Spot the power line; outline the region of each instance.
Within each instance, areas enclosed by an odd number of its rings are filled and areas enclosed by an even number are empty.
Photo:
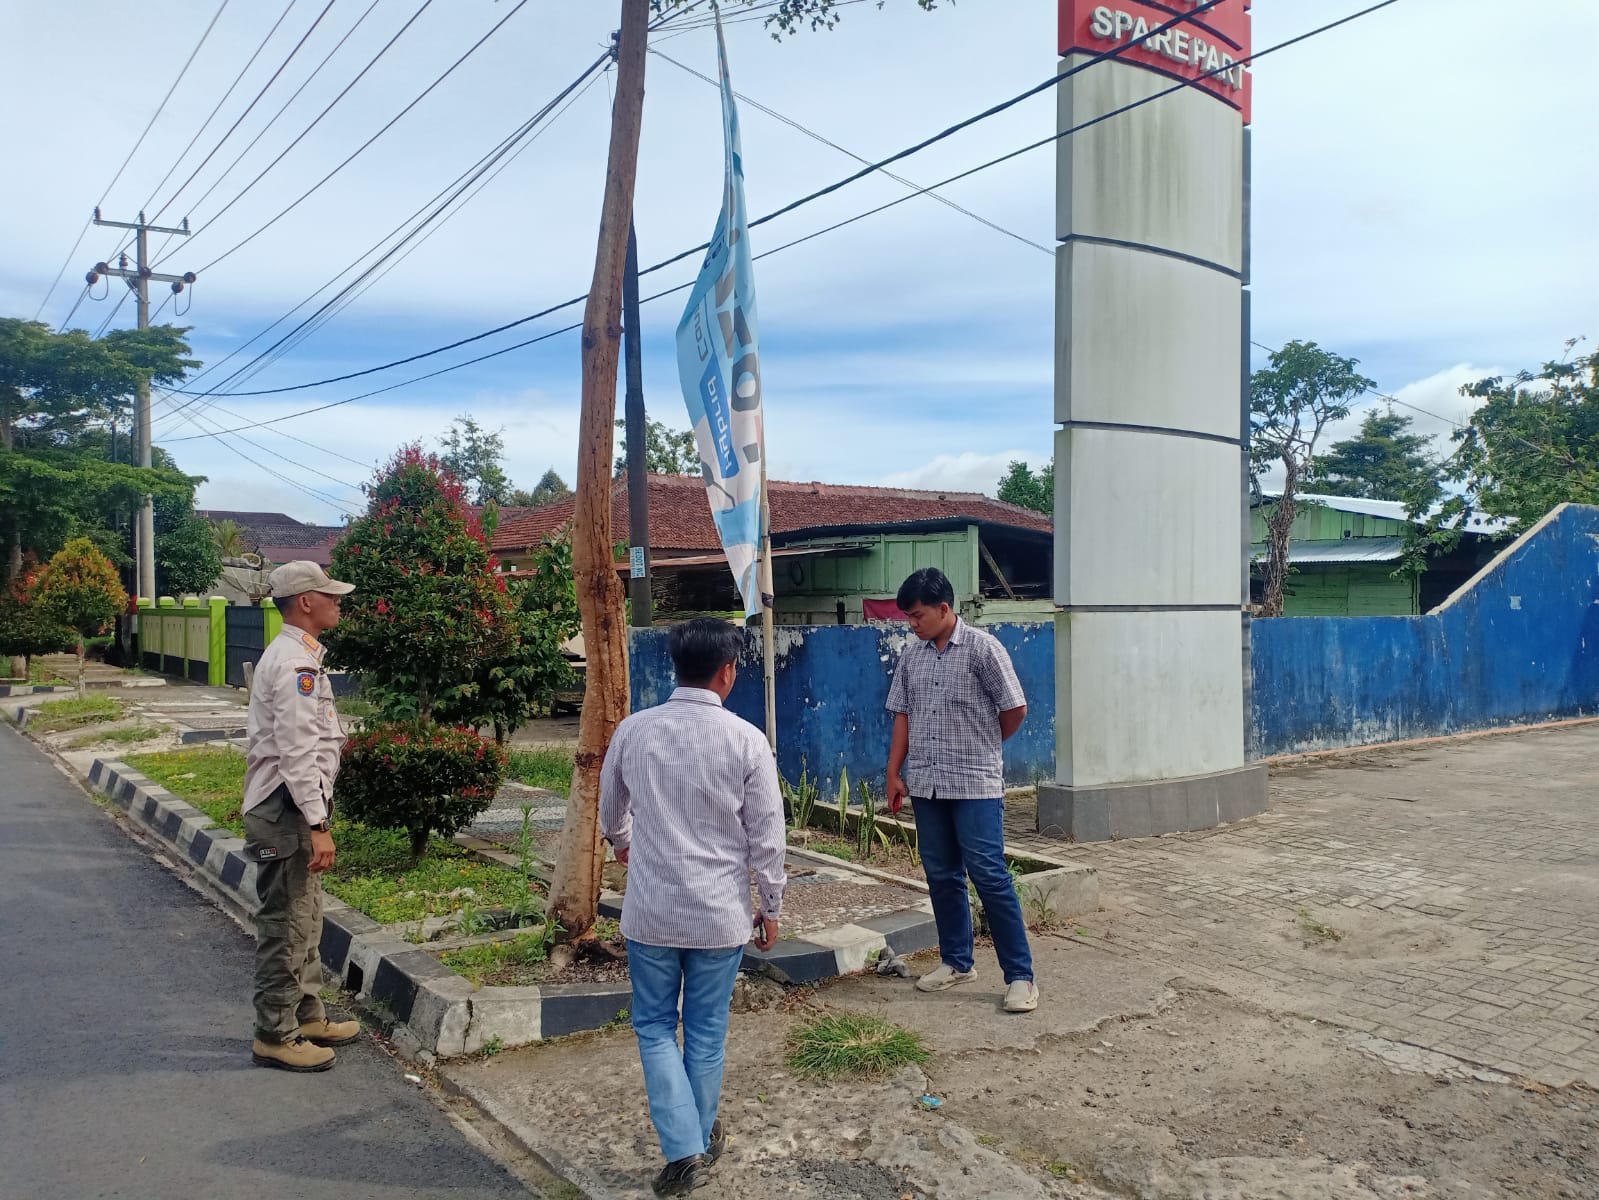
[[[333,169],[264,224],[202,267],[201,271],[208,270],[238,251],[274,225],[323,186],[402,119],[508,22],[524,8],[530,0],[519,0],[511,10],[404,108]]]
[[[851,151],[801,123],[735,90],[734,96],[746,105],[775,119],[820,143],[840,152],[860,163],[870,164],[870,160]],[[928,191],[929,197],[993,230],[1053,257],[1055,250],[1004,227],[943,196]],[[649,52],[695,77],[720,90],[720,84],[718,80],[684,64],[651,46]],[[900,175],[883,169],[883,175],[904,186],[919,190],[919,185]]]
[[[760,226],[801,206],[831,193],[989,117],[994,116],[1100,62],[1119,57],[1143,42],[1182,22],[1191,20],[1224,0],[1208,0],[1187,15],[1177,17],[1151,30],[1142,38],[1131,40],[1099,54],[1019,94],[920,142],[749,223],[750,229]],[[587,297],[581,296],[479,333],[430,350],[362,370],[307,383],[260,390],[226,393],[235,397],[280,394],[358,378],[429,357],[494,336],[583,301]],[[648,274],[704,252],[710,243],[702,243],[641,271],[640,276]],[[902,198],[906,200],[945,184],[921,189]],[[1057,139],[1047,139],[1024,149],[1031,149]],[[1221,72],[1220,67],[1216,72],[1200,75],[1199,80]],[[1173,90],[1179,90],[1188,84],[1178,84]],[[173,389],[181,394],[190,394],[183,389]]]
[[[106,188],[99,202],[102,206],[168,102],[227,6],[229,0],[222,0],[221,4],[204,31],[136,142]],[[84,225],[34,316],[34,321],[38,319],[75,256],[92,223],[87,220]]]
[[[152,189],[144,207],[148,208],[187,155],[207,129],[286,19],[298,0],[290,0],[286,6],[212,109],[168,170]],[[172,201],[171,197],[156,215],[157,219]],[[225,133],[223,141],[229,136]]]
[[[1382,400],[1404,407],[1459,430],[1467,427],[1452,419],[1430,411],[1377,390],[1368,388],[1366,393]],[[1280,352],[1280,348],[1274,348],[1251,338],[1251,345],[1274,355]]]
[[[332,8],[336,0],[328,0],[328,2],[271,76],[262,86],[254,97],[212,149],[186,179],[157,211],[153,219],[158,220],[161,216],[175,201],[218,152],[269,90],[296,56],[305,43],[316,30]],[[272,31],[268,33],[268,41],[279,25],[275,24]],[[285,9],[284,18],[293,6],[292,0],[289,9]],[[159,193],[161,184],[154,190]],[[277,24],[281,24],[282,17]],[[244,75],[241,71],[240,79]],[[218,109],[222,105],[219,101]],[[250,60],[253,64],[254,57]],[[245,69],[248,70],[248,62]]]
[[[382,0],[372,0],[368,6],[328,53],[284,103],[217,178],[188,208],[194,210],[204,203],[276,123],[338,52],[378,5]]]
[[[201,372],[202,376],[216,369],[287,319],[392,239],[400,238],[342,290],[277,342],[219,384],[202,392],[182,392],[196,399],[218,393],[219,389],[258,363],[265,365],[266,358],[314,321],[326,314],[323,324],[337,314],[328,310],[337,303],[354,301],[353,290],[365,283],[368,287],[377,280],[372,275],[381,267],[384,275],[417,248],[426,238],[417,241],[396,259],[395,253],[432,224],[426,236],[430,236],[440,228],[534,141],[564,111],[563,100],[569,105],[597,79],[596,70],[610,58],[608,54],[599,57],[551,100],[468,169],[355,259],[313,294],[217,363]],[[440,215],[459,199],[455,209],[440,219]],[[485,179],[485,173],[498,162],[501,166]],[[414,222],[414,227],[401,238],[401,231]],[[479,184],[472,194],[460,199],[475,184]],[[504,157],[516,146],[515,154]],[[574,94],[581,83],[583,89]]]
[[[581,328],[580,321],[512,345],[437,370],[347,398],[238,427],[246,430],[270,425],[339,407],[430,379]],[[1153,95],[1125,105],[926,188],[932,190],[1022,154],[1057,141],[1157,99],[1196,85],[1231,66],[1202,74]],[[366,375],[463,345],[584,302],[586,295],[550,307],[512,323],[441,348],[379,367],[324,381],[328,383]],[[1387,7],[1398,0],[1381,0],[1377,4],[1260,51],[1241,61],[1249,63]],[[914,198],[915,192],[754,256],[762,259]],[[644,298],[643,304],[691,288],[693,280]],[[319,384],[306,385],[255,392],[228,393],[232,395],[264,395],[313,387]],[[686,256],[679,255],[639,272],[647,275]]]

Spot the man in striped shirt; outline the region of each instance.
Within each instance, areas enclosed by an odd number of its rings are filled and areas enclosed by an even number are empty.
[[[667,1163],[652,1184],[656,1195],[681,1195],[705,1183],[705,1173],[725,1148],[725,1133],[718,1115],[731,996],[752,924],[751,873],[760,899],[752,920],[757,948],[768,951],[776,942],[785,881],[785,828],[775,762],[763,733],[722,706],[734,683],[744,632],[724,621],[704,618],[673,626],[669,643],[679,685],[665,704],[626,717],[614,734],[602,770],[600,811],[601,831],[629,872],[620,927],[627,941],[632,993],[631,1020],[637,1036],[651,1114]],[[682,1049],[676,1043],[681,1015]]]
[[[895,715],[887,773],[889,811],[897,815],[907,795],[912,799],[918,840],[939,936],[942,964],[916,982],[920,991],[940,991],[974,979],[973,932],[966,880],[970,879],[982,903],[1005,980],[1004,1011],[1019,1013],[1035,1011],[1039,1002],[1025,924],[1004,852],[1002,743],[1019,729],[1026,716],[1025,697],[1006,651],[993,634],[967,625],[955,612],[953,586],[940,569],[924,568],[905,579],[896,598],[918,640],[907,647],[895,669],[886,707]]]

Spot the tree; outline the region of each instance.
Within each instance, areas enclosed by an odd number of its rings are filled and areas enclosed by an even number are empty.
[[[368,509],[332,548],[331,573],[357,587],[345,600],[339,625],[325,636],[330,663],[359,672],[386,718],[435,719],[435,704],[473,678],[480,658],[501,654],[505,647],[506,584],[496,575],[483,535],[466,511],[464,484],[414,442],[397,452],[370,487]]]
[[[97,341],[81,331],[55,333],[37,322],[0,318],[0,539],[7,551],[7,578],[14,578],[28,549],[44,558],[73,537],[103,530],[115,512],[136,506],[143,494],[163,495],[193,489],[194,481],[169,468],[145,470],[118,460],[112,432],[142,380],[173,385],[197,365],[183,339],[184,330],[164,325],[144,330],[118,330]]]
[[[533,552],[532,574],[509,580],[508,649],[501,655],[481,659],[474,679],[449,695],[439,707],[439,718],[493,726],[496,743],[504,745],[509,735],[551,704],[556,693],[571,685],[575,674],[562,652],[564,646],[580,629],[569,540],[547,540]]]
[[[26,681],[29,677],[29,659],[36,655],[69,649],[74,643],[74,633],[53,618],[37,600],[38,587],[44,570],[30,556],[15,579],[0,592],[0,656],[10,656],[21,663],[13,668],[13,676]]]
[[[214,587],[222,573],[222,556],[217,548],[210,524],[192,511],[164,531],[157,526],[155,561],[158,594],[174,596],[203,594]]]
[[[236,522],[230,519],[210,523],[211,536],[217,552],[222,559],[238,559],[248,551],[248,542],[244,529]]]
[[[1429,508],[1442,493],[1440,465],[1426,453],[1428,438],[1411,432],[1412,418],[1389,411],[1373,409],[1364,416],[1358,437],[1333,443],[1328,452],[1313,462],[1306,486],[1323,494],[1401,501],[1411,494],[1425,498]]]
[[[564,498],[572,494],[571,490],[557,472],[552,468],[546,471],[532,490],[514,489],[508,493],[505,502],[507,506],[530,507],[539,507]]]
[[[104,632],[127,607],[128,598],[112,564],[88,538],[75,538],[52,557],[39,580],[36,602],[48,617],[75,633],[78,664],[77,693],[82,696],[85,656],[84,639]]]
[[[1266,515],[1267,547],[1263,616],[1281,616],[1283,606],[1283,585],[1289,571],[1289,538],[1296,511],[1295,495],[1312,465],[1317,444],[1328,424],[1348,415],[1350,402],[1376,384],[1354,370],[1359,361],[1325,352],[1315,343],[1295,340],[1269,355],[1269,366],[1254,373],[1251,379],[1251,468],[1255,477],[1275,465],[1284,471],[1280,497]]]
[[[1052,459],[1036,474],[1024,461],[1017,460],[1010,463],[1006,475],[999,480],[997,496],[1000,500],[1046,514],[1054,514],[1054,464]]]
[[[502,430],[490,431],[482,427],[469,415],[464,414],[455,419],[450,429],[440,441],[441,453],[439,457],[441,464],[472,490],[472,503],[482,505],[492,502],[503,503],[505,494],[509,489],[509,481],[503,469],[504,446]]]
[[[1466,425],[1451,436],[1457,447],[1443,467],[1446,478],[1462,487],[1436,507],[1411,502],[1410,514],[1418,524],[1407,541],[1407,560],[1418,562],[1431,552],[1447,552],[1459,544],[1469,512],[1478,511],[1507,520],[1513,532],[1521,532],[1563,502],[1599,504],[1599,353],[1571,358],[1577,340],[1566,344],[1567,359],[1545,363],[1537,373],[1523,370],[1511,378],[1489,377],[1461,387],[1461,395],[1481,401]]]
[[[647,470],[652,473],[667,474],[699,474],[702,468],[694,433],[688,430],[673,430],[661,422],[646,418],[646,452]],[[623,434],[613,470],[614,478],[622,478],[627,472],[627,455],[626,424],[624,419],[617,419],[614,424]]]

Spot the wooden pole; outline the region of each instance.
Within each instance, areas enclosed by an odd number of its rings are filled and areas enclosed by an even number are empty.
[[[612,451],[618,362],[621,337],[621,291],[632,210],[644,91],[648,0],[621,0],[616,86],[607,171],[593,279],[585,310],[582,338],[582,381],[578,464],[572,538],[574,573],[586,652],[585,690],[573,778],[548,905],[548,918],[559,923],[563,943],[586,936],[596,920],[604,853],[598,822],[599,779],[604,756],[616,726],[627,713],[629,699],[625,633],[624,589],[614,567],[611,510]]]

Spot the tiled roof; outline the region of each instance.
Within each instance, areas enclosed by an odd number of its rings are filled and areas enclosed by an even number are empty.
[[[960,519],[1049,533],[1053,524],[1047,515],[974,493],[778,481],[769,481],[773,535],[847,528],[889,528],[933,521]],[[700,476],[652,474],[649,478],[651,551],[714,552],[720,547]],[[497,552],[522,551],[570,524],[575,507],[575,495],[500,523],[492,544]],[[626,539],[628,504],[626,479],[612,482],[613,535],[619,540]]]

